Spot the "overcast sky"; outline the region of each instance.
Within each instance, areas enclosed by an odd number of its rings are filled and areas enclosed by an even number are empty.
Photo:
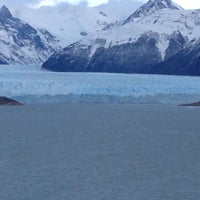
[[[31,6],[30,5],[38,7],[42,6],[49,5],[53,6],[62,2],[67,2],[73,4],[77,4],[84,1],[87,2],[89,6],[95,6],[104,3],[105,3],[109,0],[1,0],[1,4],[12,5],[10,4],[14,5],[12,6],[22,4]],[[175,0],[173,1],[180,5],[184,8],[187,9],[196,9],[200,8],[200,0]],[[134,1],[138,1],[147,2],[147,0],[130,0],[134,2]],[[115,1],[119,1],[120,0],[115,0]],[[121,0],[122,1],[124,0]]]
[[[180,5],[185,8],[200,8],[200,1],[198,0],[174,0],[174,2],[178,3]],[[40,5],[54,5],[60,2],[64,2],[66,1],[70,3],[76,4],[80,2],[82,0],[40,0]],[[102,3],[105,3],[109,0],[87,0],[90,6],[94,6],[98,5]],[[145,2],[148,0],[142,0],[141,1]]]

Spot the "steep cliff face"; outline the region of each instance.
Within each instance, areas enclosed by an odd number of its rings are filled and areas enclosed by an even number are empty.
[[[45,30],[37,29],[17,18],[13,17],[7,7],[3,6],[0,10],[0,47],[1,45],[0,52],[0,57],[3,63],[16,64],[39,64],[43,62],[52,54],[59,49],[59,44],[55,37]]]
[[[89,56],[91,50],[90,47],[84,46],[86,45],[81,46],[80,43],[75,43],[66,48],[61,52],[55,53],[45,62],[45,65],[50,66],[46,68],[46,69],[54,71],[71,72],[75,71],[80,72],[86,71],[88,70]]]
[[[174,56],[171,57],[167,59],[163,62],[159,63],[153,67],[152,68],[152,73],[166,74],[183,75],[187,75],[200,76],[200,41],[194,44],[190,44],[186,47],[180,51]]]
[[[55,71],[78,71],[107,72],[136,73],[164,73],[162,70],[158,70],[164,63],[173,58],[188,55],[185,51],[191,51],[195,45],[194,49],[198,49],[199,44],[198,42],[200,26],[200,11],[196,10],[192,11],[184,10],[169,0],[150,0],[130,16],[123,23],[108,27],[108,28],[88,36],[84,39],[67,47],[62,51],[53,55],[43,64],[43,68]],[[190,63],[188,58],[184,60],[188,62],[185,66],[195,66],[198,61],[195,61],[196,57]],[[181,74],[180,71],[168,70],[166,73],[170,72],[173,74]]]
[[[156,42],[155,38],[151,37],[151,38],[145,35],[141,37],[134,43],[128,43],[114,46],[109,48],[101,47],[97,48],[94,54],[90,57],[92,46],[86,46],[82,45],[82,46],[78,43],[72,45],[66,48],[62,54],[58,53],[53,55],[44,65],[50,66],[48,69],[55,71],[72,71],[81,72],[85,71],[94,72],[111,72],[140,73],[144,73],[149,65],[154,65],[162,60],[159,50],[156,46]]]
[[[158,49],[156,46],[156,42],[155,38],[144,35],[144,36],[140,37],[136,42],[132,43],[128,43],[117,46],[113,46],[113,47],[107,49],[105,48],[101,48],[97,49],[97,50],[93,56],[89,64],[89,70],[93,71],[114,72],[138,73],[144,73],[147,67],[160,61],[161,61],[161,57]],[[101,57],[102,55],[102,59],[98,59]],[[126,60],[126,62],[123,61]]]

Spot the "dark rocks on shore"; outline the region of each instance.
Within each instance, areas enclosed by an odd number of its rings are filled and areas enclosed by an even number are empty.
[[[0,105],[22,105],[22,104],[12,99],[11,99],[4,97],[0,97]]]
[[[196,102],[188,104],[183,104],[179,106],[200,106],[200,101],[198,102]]]

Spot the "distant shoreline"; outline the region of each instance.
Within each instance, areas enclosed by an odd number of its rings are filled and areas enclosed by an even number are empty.
[[[196,102],[187,104],[183,104],[179,106],[191,106],[196,107],[200,106],[200,101]]]
[[[17,106],[22,105],[22,104],[17,101],[14,100],[6,97],[0,97],[0,105],[12,105],[12,106],[16,105],[14,106],[19,105]]]
[[[15,100],[10,98],[5,97],[1,97],[0,95],[0,106],[7,105],[15,106],[24,105],[18,101]],[[200,101],[196,101],[198,102],[189,103],[181,104],[179,106],[198,107],[200,106]],[[88,104],[92,103],[93,102],[88,102]],[[62,102],[60,103],[64,103],[65,102]],[[102,103],[105,104],[105,103],[106,102]],[[68,102],[67,102],[66,103],[70,103]],[[49,104],[48,102],[47,104]],[[86,103],[87,105],[87,102]]]

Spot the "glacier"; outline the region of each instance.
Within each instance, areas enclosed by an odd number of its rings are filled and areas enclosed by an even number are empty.
[[[129,74],[91,73],[68,73],[52,72],[41,70],[39,66],[0,66],[0,96],[6,96],[25,103],[75,102],[89,103],[170,103],[174,104],[181,103],[185,103],[200,100],[200,77],[180,76],[154,75]]]

